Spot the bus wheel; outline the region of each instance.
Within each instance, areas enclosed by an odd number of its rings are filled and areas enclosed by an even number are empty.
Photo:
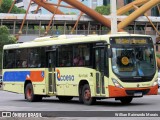
[[[73,97],[71,96],[57,96],[59,100],[64,102],[67,101],[72,100]]]
[[[122,97],[124,98],[120,98],[121,103],[123,104],[127,104],[131,103],[131,102],[133,98],[134,97]]]
[[[30,102],[38,101],[42,100],[42,96],[36,95],[34,95],[33,88],[32,84],[30,83],[28,83],[25,88],[25,98]]]
[[[79,89],[79,102],[82,103],[83,103],[82,91],[83,87],[82,85]]]
[[[95,103],[96,101],[96,99],[92,97],[91,98],[91,93],[90,88],[88,84],[85,84],[83,87],[82,91],[82,95],[83,103],[87,105],[91,105]]]

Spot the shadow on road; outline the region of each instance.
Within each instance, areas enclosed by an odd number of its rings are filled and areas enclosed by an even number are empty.
[[[136,103],[135,101],[134,101],[129,104],[125,105],[126,104],[121,104],[121,102],[119,101],[113,101],[115,100],[111,101],[106,100],[104,101],[98,101],[93,105],[91,106],[106,106],[115,107],[124,106],[122,107],[127,106],[140,106],[144,105],[142,106],[148,105],[152,105],[155,103],[149,102],[145,103],[139,100],[140,101]],[[36,103],[49,103],[64,104],[68,104],[79,105],[83,105],[85,104],[81,103],[77,100],[72,100],[64,102],[60,101],[57,99],[43,99],[42,101],[38,102],[33,102]],[[27,102],[30,103],[26,100],[17,100],[16,101],[23,102]]]

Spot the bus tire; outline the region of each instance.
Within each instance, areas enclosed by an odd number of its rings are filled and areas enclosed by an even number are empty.
[[[91,93],[90,88],[88,84],[85,84],[82,89],[82,95],[83,103],[87,105],[91,105],[95,103],[96,102],[96,98],[92,97],[91,98]]]
[[[83,103],[83,99],[82,95],[79,95],[79,102],[82,103]]]
[[[127,104],[131,103],[131,102],[133,98],[134,97],[123,97],[121,98],[120,99],[121,103],[123,104]]]
[[[27,101],[32,102],[38,101],[42,100],[42,97],[38,95],[34,95],[33,87],[31,83],[28,83],[25,88],[25,96],[27,100]]]
[[[57,96],[60,101],[64,102],[72,100],[73,97],[71,96]]]
[[[83,87],[82,85],[79,89],[79,102],[82,103],[83,103],[82,91]]]

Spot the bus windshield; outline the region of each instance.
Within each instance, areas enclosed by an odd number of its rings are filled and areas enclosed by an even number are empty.
[[[139,46],[130,46],[126,47],[119,45],[119,47],[112,47],[112,69],[115,74],[120,77],[138,77],[153,76],[155,72],[156,68],[155,60],[154,51],[153,45]]]

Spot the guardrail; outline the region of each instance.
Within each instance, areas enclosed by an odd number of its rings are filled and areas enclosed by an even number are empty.
[[[68,34],[82,34],[86,35],[91,34],[97,34],[101,35],[109,33],[109,30],[76,30],[72,33],[71,32],[71,30],[50,30],[49,32],[48,30],[48,35],[57,35]],[[37,30],[29,29],[27,30],[23,29],[22,31],[22,35],[37,35],[39,36],[44,35],[45,31],[46,30]],[[152,35],[156,35],[156,31],[152,30],[153,31],[138,30],[133,31],[135,30],[125,30],[128,32],[132,34],[141,34]],[[14,29],[16,30],[12,29],[9,29],[10,34],[17,34],[19,31],[19,29]]]

